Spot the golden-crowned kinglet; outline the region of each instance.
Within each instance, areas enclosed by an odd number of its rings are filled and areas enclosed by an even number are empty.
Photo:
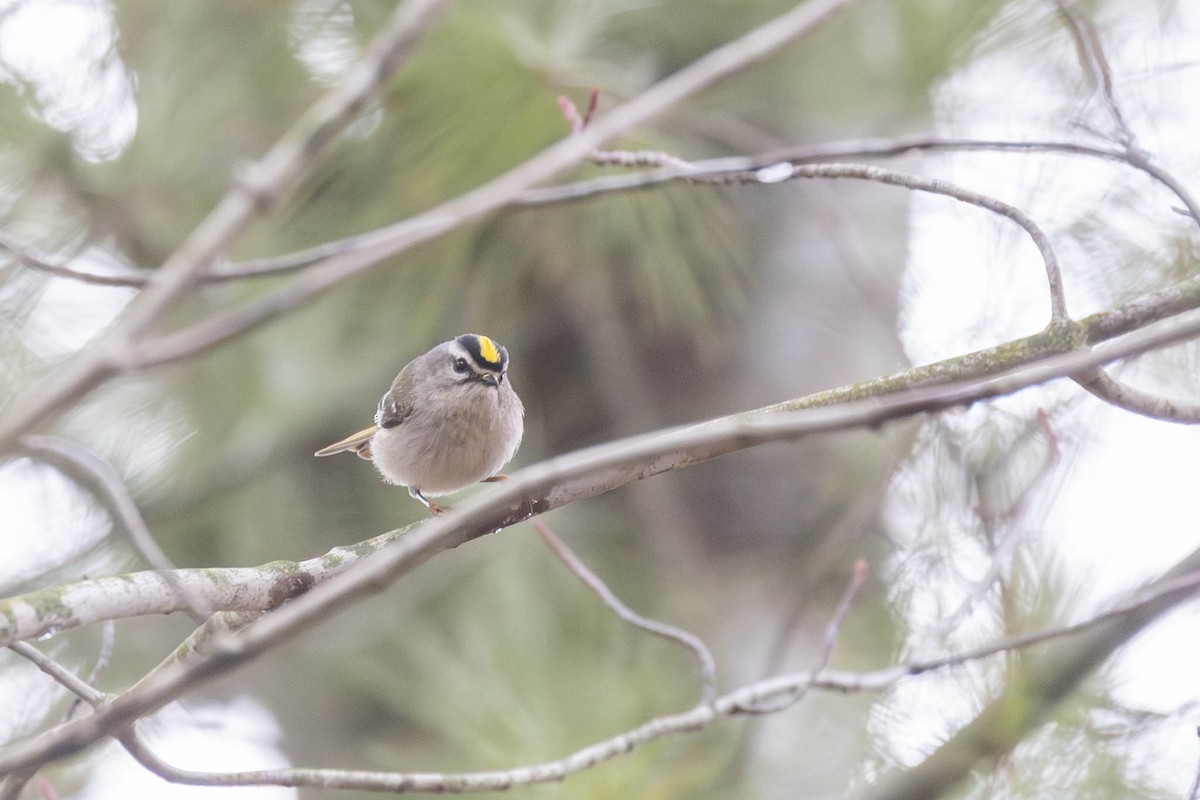
[[[474,483],[493,478],[518,449],[523,433],[523,405],[506,378],[508,352],[487,336],[466,333],[433,348],[404,366],[379,402],[374,425],[314,453],[319,457],[350,450],[373,463],[387,482],[407,487],[410,495],[424,504],[434,514],[444,510],[426,497],[453,493]]]

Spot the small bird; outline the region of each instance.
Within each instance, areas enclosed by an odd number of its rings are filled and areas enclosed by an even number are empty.
[[[314,453],[318,458],[349,450],[372,462],[387,483],[408,487],[409,494],[436,515],[447,510],[427,498],[452,493],[478,482],[497,479],[500,468],[513,457],[522,439],[524,408],[507,378],[508,350],[485,335],[465,334],[438,345],[404,366],[379,402],[374,425]]]

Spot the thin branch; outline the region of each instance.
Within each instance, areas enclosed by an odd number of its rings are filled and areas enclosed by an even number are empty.
[[[125,276],[104,275],[75,269],[51,255],[29,244],[20,241],[0,230],[0,248],[8,251],[18,262],[31,269],[57,277],[65,278],[93,285],[116,287],[143,287],[149,280],[148,276],[141,274],[132,274]]]
[[[757,714],[775,713],[799,701],[813,684],[817,676],[825,670],[831,657],[837,638],[841,623],[854,600],[865,584],[869,574],[869,568],[865,559],[858,559],[853,566],[851,577],[835,610],[827,624],[816,663],[809,672],[810,680],[808,684],[798,687],[794,694],[775,699],[774,703],[768,705],[740,708],[742,712]]]
[[[31,662],[40,670],[45,673],[76,695],[76,699],[65,716],[68,720],[76,704],[81,698],[94,707],[105,699],[105,695],[77,676],[71,671],[33,646],[25,642],[16,642],[9,645],[9,649]],[[23,787],[36,775],[39,765],[32,765],[20,770],[11,772],[0,785],[0,800],[17,800]]]
[[[115,650],[115,623],[112,619],[103,621],[101,628],[101,637],[100,646],[95,662],[84,681],[90,686],[95,687],[100,677],[109,665]],[[87,700],[78,694],[64,716],[65,721],[71,719],[81,703]]]
[[[1061,269],[1048,237],[1036,222],[1020,209],[997,199],[972,191],[943,180],[908,174],[868,165],[834,163],[830,164],[798,165],[787,161],[743,173],[728,173],[727,179],[743,182],[756,182],[770,184],[796,179],[847,179],[871,181],[944,196],[987,210],[1011,220],[1025,230],[1037,248],[1044,264],[1050,296],[1051,326],[1064,325],[1069,321],[1066,305]]]
[[[1116,126],[1118,140],[1126,150],[1137,150],[1136,138],[1116,98],[1113,76],[1098,33],[1092,21],[1080,10],[1072,0],[1054,0],[1075,43],[1081,64],[1099,84],[1105,105]]]
[[[172,665],[88,717],[75,720],[34,739],[13,744],[0,753],[0,773],[74,753],[178,697],[183,692],[257,656],[423,564],[439,552],[553,508],[657,474],[704,461],[768,441],[792,441],[820,432],[879,426],[888,421],[1010,393],[1057,378],[1085,372],[1103,364],[1200,335],[1200,313],[1139,329],[1121,340],[1090,350],[1046,357],[1034,365],[982,379],[941,386],[922,386],[884,398],[853,402],[833,408],[814,407],[797,410],[787,403],[698,425],[685,426],[600,445],[522,469],[489,492],[478,493],[447,514],[424,521],[390,547],[363,561],[337,579],[324,581],[229,637],[212,651],[184,664]],[[822,394],[808,400],[818,402]]]
[[[1200,206],[1180,182],[1136,152],[1128,152],[1074,142],[977,140],[920,135],[890,139],[853,140],[796,147],[748,157],[726,157],[688,162],[680,159],[675,168],[601,177],[549,187],[530,189],[515,194],[502,208],[525,209],[589,199],[607,194],[652,188],[675,182],[726,182],[730,174],[754,172],[785,161],[796,165],[860,158],[890,158],[916,152],[953,151],[1015,153],[1038,152],[1068,156],[1089,157],[1121,163],[1144,172],[1177,196],[1188,216],[1200,224]],[[387,228],[380,228],[281,255],[223,264],[202,276],[200,280],[219,282],[246,278],[277,277],[321,266],[331,259],[355,255],[371,247]],[[92,275],[73,271],[47,257],[21,259],[29,265],[54,274],[91,281]],[[149,280],[137,274],[124,277],[99,276],[111,285],[142,286]],[[14,252],[28,256],[40,251],[10,239]],[[154,363],[164,363],[184,356],[166,358],[161,354]]]
[[[93,706],[99,705],[106,699],[106,695],[96,689],[88,683],[29,643],[23,642],[16,642],[9,645],[9,649],[30,661],[42,671],[83,700]]]
[[[910,674],[916,675],[1014,650],[1023,649],[1059,638],[1079,634],[1137,612],[1147,607],[1177,597],[1180,603],[1200,589],[1200,569],[1195,569],[1194,565],[1185,574],[1166,577],[1143,589],[1139,590],[1122,602],[1081,622],[1013,637],[954,655],[910,663],[906,668]],[[1184,563],[1193,564],[1194,558],[1189,557]]]
[[[175,583],[175,566],[160,547],[147,525],[127,486],[111,465],[78,443],[60,437],[44,435],[27,435],[20,440],[21,450],[65,470],[95,495],[109,512],[116,528],[122,532],[137,554],[153,568],[159,571],[170,582]],[[196,622],[202,622],[211,612],[204,599],[178,583],[174,587]]]
[[[1076,379],[1077,384],[1101,400],[1118,407],[1154,419],[1183,424],[1200,424],[1200,404],[1176,401],[1138,389],[1115,379],[1102,370],[1097,370],[1091,377]]]
[[[690,650],[696,659],[701,677],[701,695],[700,704],[710,704],[716,696],[716,662],[710,650],[700,637],[679,627],[641,615],[628,607],[611,590],[540,518],[533,518],[533,525],[541,538],[558,559],[619,618],[631,625],[652,634],[677,643]]]
[[[30,269],[53,276],[72,280],[87,284],[110,287],[143,288],[152,282],[154,274],[152,270],[125,267],[120,274],[102,274],[70,267],[70,259],[64,260],[43,251],[0,230],[0,248],[6,250],[20,263]],[[316,253],[323,253],[318,257],[327,257],[337,253],[336,241],[329,246],[307,250],[303,257],[285,256],[232,263],[222,261],[196,278],[198,284],[215,284],[256,278],[279,277],[309,266],[314,262]]]
[[[8,450],[19,436],[29,433],[62,413],[73,403],[118,373],[137,368],[134,344],[164,317],[253,221],[266,213],[297,185],[314,158],[359,114],[387,78],[399,67],[446,0],[407,0],[398,5],[389,22],[337,85],[320,98],[261,160],[247,167],[226,195],[157,271],[110,332],[91,350],[51,373],[50,377],[11,404],[0,419],[0,452]]]

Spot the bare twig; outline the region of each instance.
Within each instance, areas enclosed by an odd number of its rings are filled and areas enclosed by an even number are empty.
[[[143,274],[131,274],[126,276],[106,275],[75,269],[51,255],[27,243],[22,242],[0,230],[0,248],[8,251],[15,259],[28,268],[54,276],[70,279],[94,285],[120,287],[143,287],[149,280],[148,276]]]
[[[675,642],[690,650],[696,658],[701,678],[701,704],[711,703],[716,695],[716,662],[710,650],[700,637],[679,627],[641,615],[628,607],[611,590],[540,518],[534,518],[532,522],[539,535],[554,554],[577,578],[603,601],[620,619],[633,626],[652,634]]]
[[[870,181],[948,197],[961,202],[979,207],[1009,219],[1025,230],[1039,251],[1045,267],[1050,296],[1051,326],[1064,325],[1069,321],[1066,305],[1061,269],[1048,237],[1036,222],[1020,209],[997,199],[955,185],[947,181],[902,173],[868,165],[835,163],[827,164],[799,165],[787,161],[765,166],[750,172],[726,174],[728,180],[772,184],[795,179],[846,179]]]
[[[26,659],[70,691],[76,695],[76,703],[81,699],[96,707],[106,697],[65,667],[33,646],[25,642],[16,642],[8,646],[10,650]],[[23,769],[10,773],[0,785],[0,800],[16,800],[22,789],[37,772],[38,766],[32,765]],[[74,702],[65,717],[69,719],[75,706]]]
[[[996,643],[953,655],[911,663],[907,668],[911,674],[918,674],[1017,649],[1022,649],[1054,639],[1081,633],[1135,612],[1145,607],[1176,596],[1185,599],[1200,589],[1200,570],[1192,569],[1181,575],[1169,576],[1144,589],[1138,591],[1124,601],[1084,621],[1051,629],[1013,637]]]
[[[640,150],[636,151],[620,150],[594,149],[586,155],[588,161],[600,166],[617,166],[635,168],[644,168],[648,167],[661,168],[667,167],[682,171],[691,171],[691,165],[685,160],[665,152]],[[581,115],[573,102],[566,96],[558,96],[558,105],[572,132],[578,134],[587,127],[596,109],[599,93],[597,89],[591,89],[587,110]]]
[[[158,544],[148,527],[127,486],[111,465],[78,443],[59,437],[44,435],[27,435],[20,440],[21,448],[27,453],[63,469],[97,496],[110,514],[116,527],[123,533],[133,548],[147,564],[161,572],[166,580],[175,583],[175,566]],[[183,584],[175,584],[175,589],[196,621],[201,622],[212,612],[202,596],[188,590]]]
[[[53,276],[98,286],[136,288],[146,287],[153,278],[153,271],[135,268],[124,269],[121,274],[102,274],[70,267],[70,260],[62,260],[0,230],[0,248],[6,250],[26,267]],[[288,256],[265,259],[248,260],[235,263],[222,262],[197,277],[196,282],[205,284],[230,282],[256,278],[279,277],[311,265],[313,252],[324,252],[326,257],[337,251],[336,247],[329,246],[322,248],[312,248],[300,259]]]
[[[9,645],[9,649],[25,658],[70,691],[94,707],[105,700],[106,696],[71,671],[40,651],[36,647],[25,642],[16,642]]]
[[[101,636],[100,647],[95,662],[84,681],[90,686],[95,687],[100,677],[109,665],[115,650],[115,623],[112,619],[103,621],[101,628]],[[76,692],[77,696],[65,714],[64,719],[69,720],[75,713],[81,702],[85,702],[86,698],[79,696]]]

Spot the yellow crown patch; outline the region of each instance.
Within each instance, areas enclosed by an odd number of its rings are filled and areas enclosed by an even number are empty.
[[[501,361],[500,353],[495,343],[487,336],[480,335],[478,338],[480,347],[480,356],[487,362],[491,364],[497,364]]]

